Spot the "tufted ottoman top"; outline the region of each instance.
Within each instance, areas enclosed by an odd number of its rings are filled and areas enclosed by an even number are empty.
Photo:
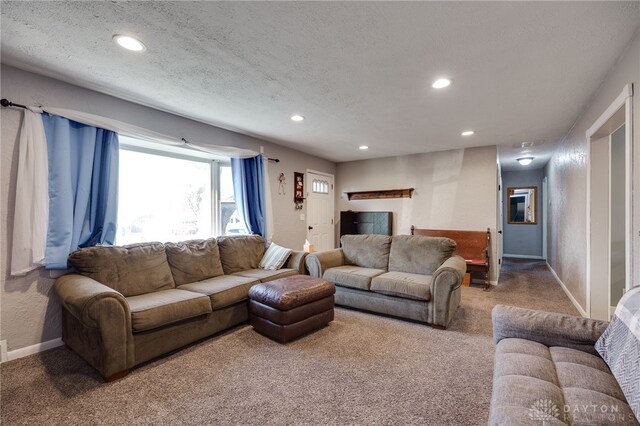
[[[248,292],[249,298],[261,303],[277,309],[286,311],[324,298],[335,294],[335,288],[334,284],[321,278],[317,278],[304,275],[295,275],[252,286]]]

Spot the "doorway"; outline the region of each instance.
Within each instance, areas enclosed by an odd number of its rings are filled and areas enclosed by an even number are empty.
[[[630,84],[587,132],[587,138],[589,145],[588,165],[587,218],[588,245],[587,250],[587,312],[591,318],[609,320],[620,298],[632,285],[633,252],[632,229],[632,192],[631,89]]]
[[[334,179],[333,175],[307,170],[307,181],[306,191],[307,203],[307,240],[314,245],[315,251],[321,251],[333,249],[335,236],[334,225]]]

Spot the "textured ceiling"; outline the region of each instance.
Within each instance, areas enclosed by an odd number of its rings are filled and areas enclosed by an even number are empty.
[[[494,144],[511,146],[522,141],[556,142],[564,136],[632,36],[640,21],[640,2],[165,2],[2,2],[1,40],[2,62],[187,117],[262,138],[335,161],[344,161]],[[148,48],[142,55],[124,51],[111,42],[113,34],[135,34]],[[454,80],[450,88],[438,91],[430,87],[431,82],[442,75]],[[464,129],[474,129],[478,134],[464,139],[459,135]],[[298,124],[288,118],[296,112],[307,118]],[[358,151],[358,145],[370,145],[369,151]]]

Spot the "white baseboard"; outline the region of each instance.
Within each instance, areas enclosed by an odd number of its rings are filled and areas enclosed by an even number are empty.
[[[573,296],[552,267],[551,267],[547,261],[546,265],[554,277],[570,300],[574,306],[579,312],[583,317],[588,318],[587,312],[584,310]]]
[[[516,258],[533,259],[539,260],[543,260],[545,259],[541,256],[527,255],[523,255],[509,254],[503,253],[503,258],[506,257]]]
[[[63,345],[62,338],[57,338],[51,340],[40,343],[22,348],[10,351],[7,354],[7,360],[9,361],[13,360],[44,351],[50,349]]]

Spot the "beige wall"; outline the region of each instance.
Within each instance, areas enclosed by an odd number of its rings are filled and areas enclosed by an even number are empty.
[[[305,222],[299,220],[300,211],[295,211],[292,197],[277,196],[277,178],[280,172],[286,173],[290,194],[294,171],[305,172],[308,168],[334,174],[336,167],[334,163],[250,137],[156,110],[62,82],[33,74],[3,65],[1,69],[2,96],[18,103],[47,105],[84,111],[120,120],[175,137],[186,137],[189,141],[241,147],[259,151],[262,145],[266,156],[279,158],[282,162],[269,164],[274,216],[273,240],[282,245],[301,248],[306,236]],[[8,270],[13,209],[16,187],[15,181],[18,152],[18,133],[23,113],[16,109],[2,109],[0,113],[1,127],[1,172],[0,176],[1,200],[0,218],[1,222],[0,239],[1,260],[0,323],[0,339],[6,339],[10,351],[60,337],[60,309],[51,292],[53,281],[47,272],[42,270],[35,271],[24,277],[9,277]]]
[[[496,279],[497,264],[495,236],[497,220],[497,150],[495,146],[454,150],[424,154],[339,163],[336,187],[336,214],[344,210],[367,211],[393,211],[393,234],[409,234],[411,225],[421,228],[472,230],[484,230],[491,228],[493,244],[493,255],[492,280]],[[350,191],[411,188],[416,188],[412,198],[377,200],[365,200],[349,201],[344,193]]]
[[[640,230],[640,196],[637,189],[640,188],[640,93],[640,33],[638,33],[618,62],[612,65],[612,69],[548,164],[546,170],[549,179],[548,236],[548,262],[581,307],[586,310],[586,255],[587,237],[586,233],[587,165],[588,146],[585,133],[622,91],[626,84],[634,83],[635,95],[633,100],[634,166],[634,185],[635,189],[633,226],[634,246],[634,284],[640,284],[640,249],[638,234]]]

